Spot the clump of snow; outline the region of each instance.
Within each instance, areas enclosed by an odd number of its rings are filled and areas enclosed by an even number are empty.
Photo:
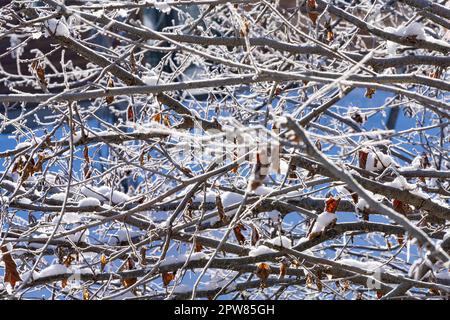
[[[422,198],[426,199],[430,199],[430,195],[427,194],[418,188],[414,189],[416,190],[411,190],[410,193]],[[446,206],[446,204],[443,205]]]
[[[157,76],[145,75],[141,78],[145,84],[150,86],[155,85],[158,83],[158,78]]]
[[[88,197],[81,199],[78,204],[79,207],[83,207],[100,206],[101,204],[101,202],[97,199],[93,197]]]
[[[26,198],[20,198],[18,201],[18,203],[23,204],[31,204],[32,202],[30,199]]]
[[[423,156],[420,155],[416,156],[413,160],[411,164],[411,168],[414,169],[421,169],[422,167],[422,157]]]
[[[416,186],[407,182],[406,178],[402,176],[398,176],[391,182],[385,183],[386,186],[390,186],[398,189],[410,191],[416,189]]]
[[[284,236],[278,236],[268,241],[274,245],[279,246],[286,248],[291,248],[291,240],[288,238]]]
[[[426,36],[424,26],[422,23],[416,22],[414,22],[406,26],[402,25],[395,29],[394,33],[399,36],[406,37],[411,36],[415,36],[420,40],[425,40]]]
[[[355,206],[356,211],[359,212],[364,212],[365,209],[369,209],[370,207],[366,200],[364,198],[360,197],[359,196],[357,204]],[[369,191],[367,191],[371,196],[373,200],[378,201],[376,202],[380,202],[385,198],[381,195],[375,194]]]
[[[408,183],[406,178],[402,176],[399,176],[394,179],[394,181],[385,184],[385,185],[397,188],[401,190],[405,190],[410,192],[410,193],[425,199],[429,199],[430,197],[429,195],[421,191],[418,186]]]
[[[75,212],[65,212],[63,216],[62,221],[64,223],[70,224],[77,223],[81,221],[81,215]]]
[[[263,186],[258,186],[254,191],[255,194],[260,196],[267,195],[273,192],[274,190],[274,189],[269,187]]]
[[[116,244],[123,242],[128,241],[128,234],[131,239],[137,237],[141,236],[141,234],[139,231],[131,230],[121,229],[117,231],[117,233],[112,237],[116,240],[115,243]]]
[[[321,232],[336,219],[336,215],[333,213],[331,213],[324,211],[317,217],[315,222],[314,223],[311,233],[316,233]]]
[[[372,271],[379,270],[379,269],[383,270],[383,266],[381,262],[373,261],[360,261],[355,259],[345,258],[347,259],[342,259],[337,261],[339,262],[346,265],[360,268],[368,271]]]
[[[448,43],[442,40],[436,39],[426,34],[424,25],[418,22],[414,22],[408,25],[402,25],[396,28],[390,27],[385,28],[385,31],[396,35],[404,38],[409,37],[415,37],[419,40],[424,40],[448,47]],[[394,55],[396,54],[396,51],[400,44],[391,41],[387,41],[386,48],[389,54]]]
[[[53,264],[38,272],[33,273],[33,278],[36,279],[48,277],[69,273],[69,270],[65,265],[61,264]]]
[[[49,196],[48,199],[53,200],[62,201],[60,202],[64,201],[66,194],[62,192],[60,193],[56,193]]]
[[[366,200],[360,197],[358,200],[357,205],[356,203],[355,207],[358,213],[359,212],[364,212],[365,210],[370,208],[370,207]]]
[[[261,245],[257,247],[251,250],[250,249],[249,256],[253,257],[270,253],[275,253],[276,251],[264,245]]]
[[[32,35],[32,39],[38,40],[36,39],[38,39],[42,36],[42,32],[40,31],[36,31],[38,32],[33,32]]]
[[[372,152],[374,151],[369,151],[368,154],[366,163],[366,167],[365,169],[369,171],[376,171],[381,170],[390,166],[391,165],[397,165],[396,163],[390,156],[378,151]]]
[[[53,19],[49,19],[44,22],[45,32],[46,37],[53,36],[59,36],[70,37],[70,32],[65,19],[63,16],[60,20],[52,18]]]
[[[112,189],[106,186],[98,187],[98,188],[94,186],[90,186],[88,187],[82,187],[80,191],[81,193],[87,197],[91,197],[101,201],[107,200],[111,200],[113,204],[117,204],[129,201],[130,197],[124,193],[116,190],[112,191]]]
[[[207,256],[204,252],[195,252],[197,253],[193,253],[189,256],[189,254],[183,254],[176,256],[167,257],[161,262],[160,266],[162,266],[174,264],[179,263],[183,263],[189,258],[189,261],[196,261],[208,258],[208,254]]]
[[[155,0],[154,5],[155,8],[163,13],[168,14],[172,9],[169,4],[164,1],[162,1],[156,2]]]
[[[222,201],[223,205],[225,208],[242,202],[244,198],[244,196],[240,194],[232,192],[225,192],[222,197]]]
[[[31,143],[29,142],[25,142],[27,141],[19,143],[18,143],[15,148],[15,150],[18,150],[32,146],[31,145]]]
[[[98,187],[97,191],[102,194],[109,199],[110,199],[111,193],[112,193],[111,201],[115,204],[121,203],[130,200],[130,197],[124,193],[116,190],[112,191],[112,189],[106,186],[103,186],[99,188]]]

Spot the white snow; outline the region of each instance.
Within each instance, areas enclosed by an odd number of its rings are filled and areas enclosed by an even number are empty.
[[[222,201],[224,208],[243,202],[244,196],[240,194],[231,192],[225,192],[222,197]]]
[[[61,264],[53,264],[38,272],[33,273],[33,278],[36,279],[54,276],[57,275],[69,273],[69,269],[65,266]]]
[[[145,84],[150,86],[155,85],[158,83],[158,78],[157,76],[143,75],[141,79]]]
[[[422,198],[426,199],[430,199],[430,195],[428,194],[427,194],[421,190],[417,187],[415,190],[411,190],[410,193]],[[443,205],[446,206],[446,204]]]
[[[113,204],[118,204],[130,200],[130,197],[124,193],[119,191],[115,190],[112,192],[112,189],[106,186],[97,187],[93,186],[88,186],[90,187],[82,187],[80,191],[81,193],[87,197],[90,197],[103,201],[106,199],[110,199],[112,193],[112,198],[111,200]]]
[[[18,143],[15,148],[15,150],[20,150],[18,149],[26,148],[31,146],[31,143],[29,142],[20,142],[22,143]]]
[[[36,31],[38,32],[33,32],[32,35],[32,39],[38,39],[42,36],[42,32],[40,31]]]
[[[438,44],[444,46],[449,46],[448,43],[442,40],[433,38],[433,37],[426,34],[424,25],[418,22],[414,22],[406,26],[402,25],[396,28],[390,27],[385,27],[385,31],[396,35],[402,37],[408,37],[415,36],[419,40],[424,40]],[[394,55],[396,54],[396,51],[400,44],[391,41],[387,41],[386,48],[389,54]]]
[[[370,209],[368,208],[370,207],[366,200],[361,197],[358,197],[358,202],[355,206],[356,211],[358,212],[362,212],[366,209]],[[379,202],[383,201],[384,197],[381,195],[375,194],[369,191],[365,191],[370,194],[372,199]]]
[[[415,157],[412,162],[410,167],[413,169],[420,169],[422,168],[421,164],[422,160],[422,156],[420,155],[419,155]]]
[[[26,198],[20,198],[18,201],[18,203],[23,204],[31,204],[32,202],[30,199]]]
[[[361,261],[354,259],[347,258],[345,259],[341,259],[337,261],[339,262],[346,265],[360,268],[369,271],[374,271],[381,268],[382,271],[383,267],[382,269],[382,263],[375,261]]]
[[[101,202],[97,199],[93,197],[86,197],[88,198],[84,198],[79,201],[78,206],[81,207],[99,206],[101,205]]]
[[[410,193],[422,198],[427,199],[431,198],[430,197],[429,195],[425,193],[416,185],[408,183],[406,178],[402,176],[398,176],[391,182],[385,183],[385,185],[397,188],[397,189],[409,191]]]
[[[155,8],[163,13],[167,13],[166,14],[170,13],[171,9],[172,9],[169,4],[164,1],[161,1],[157,2],[155,0],[154,5]]]
[[[358,202],[355,206],[357,212],[362,212],[366,209],[369,209],[370,207],[366,200],[360,197],[358,198]]]
[[[64,201],[66,194],[62,192],[60,193],[53,194],[48,197],[48,199],[60,201]]]
[[[46,20],[44,23],[45,29],[45,33],[46,37],[56,35],[54,36],[59,36],[70,37],[70,32],[68,27],[65,21],[64,17],[59,20],[54,18]]]
[[[416,189],[416,186],[407,182],[406,178],[402,176],[398,176],[391,182],[385,183],[386,186],[390,186],[401,190],[405,190],[410,191]]]
[[[116,190],[115,189],[112,193],[112,197],[111,201],[115,204],[121,203],[130,200],[130,197],[124,193]],[[111,188],[110,188],[106,186],[103,186],[99,188],[98,187],[97,191],[102,194],[109,199],[111,194]]]
[[[176,256],[167,257],[161,262],[160,266],[171,265],[171,264],[180,263],[184,262],[189,258],[189,261],[195,261],[205,259],[209,258],[208,257],[204,252],[194,252],[196,253],[192,253],[189,257],[189,254],[183,254]]]
[[[278,236],[268,241],[274,245],[279,246],[286,248],[291,248],[291,240],[288,238],[284,236]]]
[[[275,189],[265,186],[258,186],[254,191],[255,194],[260,196],[267,195],[273,192],[274,190]]]
[[[316,233],[321,232],[330,224],[336,219],[336,215],[333,213],[331,213],[324,211],[317,218],[311,231],[311,233]]]
[[[402,25],[397,28],[395,32],[396,35],[404,37],[412,36],[416,36],[418,40],[425,40],[426,38],[425,30],[423,24],[418,22],[414,22],[406,26]]]
[[[257,256],[270,253],[275,253],[276,251],[266,246],[262,245],[261,245],[257,247],[251,250],[250,249],[249,256],[255,257],[256,256]]]
[[[77,223],[81,221],[81,215],[75,212],[65,212],[63,216],[62,221],[64,223],[72,224],[73,223]]]
[[[396,163],[390,156],[378,151],[374,152],[373,151],[369,151],[367,158],[366,167],[365,169],[369,171],[377,171],[388,167],[391,165],[396,165]]]

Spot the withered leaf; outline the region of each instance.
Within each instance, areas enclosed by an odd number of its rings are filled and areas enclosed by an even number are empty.
[[[242,245],[245,243],[245,237],[243,235],[241,230],[245,230],[241,224],[239,225],[238,225],[233,228],[234,234],[239,244]]]
[[[377,298],[380,299],[382,298],[384,294],[379,290],[377,290],[376,293]]]
[[[105,267],[107,263],[107,259],[105,255],[103,254],[102,254],[100,259],[101,271],[102,272],[104,272]]]
[[[219,217],[221,222],[225,224],[228,222],[228,217],[226,216],[222,201],[220,195],[216,195],[216,206],[218,211]]]
[[[127,109],[127,120],[131,122],[135,122],[136,120],[133,106],[130,104]]]
[[[359,167],[362,169],[366,169],[367,162],[368,156],[368,152],[364,150],[359,150],[358,155],[359,163]]]
[[[85,145],[83,151],[83,153],[84,159],[86,163],[90,163],[89,150],[87,145]]]
[[[375,89],[371,88],[367,88],[365,93],[365,97],[371,99],[372,99],[374,94],[375,94]]]
[[[162,122],[162,118],[161,113],[157,113],[155,114],[150,118],[154,121],[160,123]]]
[[[175,277],[175,275],[171,272],[164,272],[161,274],[164,287],[168,287],[166,286],[170,284],[170,283]]]
[[[137,282],[137,278],[133,278],[126,278],[122,279],[122,283],[125,288],[129,287],[133,285]],[[133,270],[134,268],[134,262],[132,258],[130,257],[128,257],[126,265],[126,269],[129,270]]]
[[[107,96],[105,99],[108,105],[109,104],[110,104],[114,102],[114,96]],[[108,86],[109,88],[113,88],[114,86],[114,82],[111,76],[108,81],[107,87]]]
[[[89,292],[87,288],[83,288],[83,300],[89,300],[90,296]]]
[[[197,252],[201,252],[203,250],[203,246],[197,241],[195,243],[195,247],[194,251]]]
[[[262,262],[257,265],[257,268],[256,273],[257,277],[261,279],[261,287],[266,287],[266,282],[271,272],[271,270],[270,266],[266,263]]]
[[[136,61],[134,51],[133,49],[130,54],[130,61],[131,71],[133,74],[136,73]]]
[[[260,237],[258,232],[256,228],[257,227],[252,226],[251,241],[252,246],[255,246],[258,241],[259,241]]]
[[[325,211],[332,213],[335,213],[337,209],[341,199],[339,198],[335,198],[331,196],[326,200],[325,205]]]
[[[280,267],[279,279],[284,279],[285,276],[287,271],[287,264],[285,262],[281,262]]]
[[[14,260],[8,250],[5,246],[1,246],[2,255],[2,259],[5,265],[4,283],[5,282],[9,282],[10,283],[12,288],[14,288],[16,283],[16,282],[21,281],[20,275],[19,274],[17,270],[17,266]]]
[[[147,265],[146,253],[147,249],[144,245],[140,250],[141,262],[142,265]]]

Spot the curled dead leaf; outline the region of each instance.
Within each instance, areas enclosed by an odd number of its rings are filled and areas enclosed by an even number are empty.
[[[114,96],[107,96],[105,99],[105,101],[108,103],[106,104],[110,104],[114,102]],[[113,88],[114,86],[114,82],[111,76],[108,81],[107,85],[109,88]]]
[[[241,224],[239,224],[233,228],[233,231],[236,238],[239,244],[242,245],[245,243],[245,238],[243,234],[242,235],[242,230],[245,230],[245,227]]]
[[[103,254],[102,253],[100,260],[101,268],[101,272],[104,272],[105,267],[107,263],[107,259],[105,255]]]
[[[261,287],[265,288],[267,284],[266,282],[271,272],[271,270],[270,266],[266,263],[262,262],[257,265],[257,268],[256,273],[257,277],[261,279]]]
[[[335,198],[332,196],[331,196],[326,200],[325,205],[325,211],[332,213],[335,213],[337,209],[341,199],[339,197]]]
[[[21,278],[17,270],[17,266],[14,260],[8,250],[5,246],[1,246],[2,255],[2,259],[5,265],[4,282],[9,282],[12,288],[14,288],[16,283],[16,282],[21,281]]]
[[[167,287],[170,283],[175,277],[175,275],[171,272],[164,272],[161,274],[164,287]]]

